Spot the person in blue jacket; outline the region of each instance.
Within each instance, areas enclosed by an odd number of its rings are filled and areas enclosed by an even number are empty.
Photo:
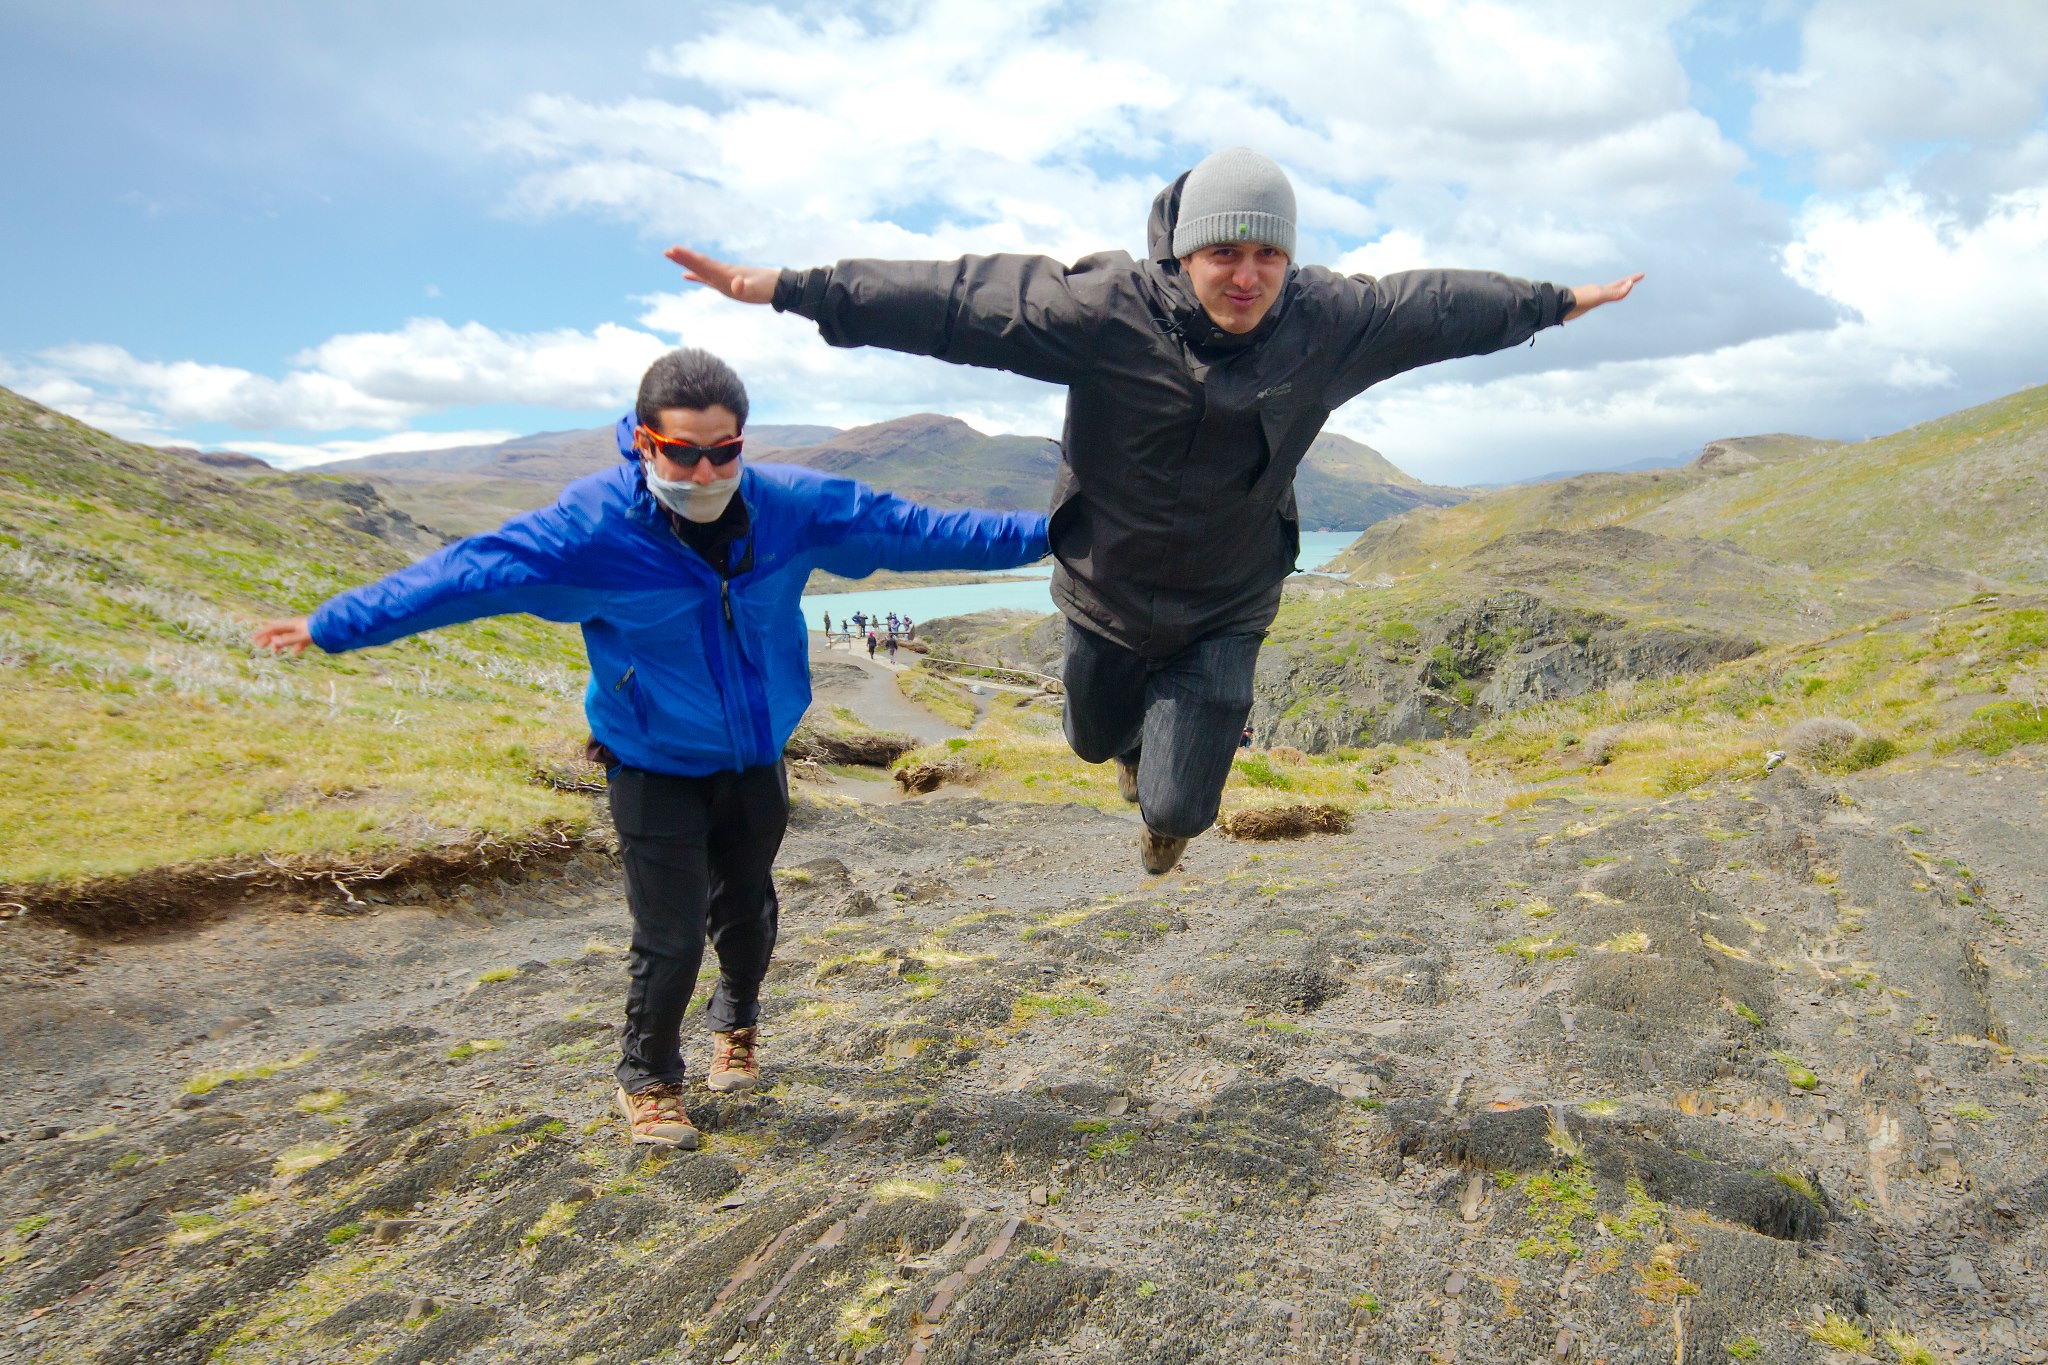
[[[807,631],[798,600],[813,568],[858,578],[877,570],[998,569],[1029,563],[1047,554],[1046,518],[1035,514],[932,509],[858,483],[797,467],[745,464],[741,440],[749,404],[742,381],[722,360],[698,349],[667,353],[645,372],[634,409],[617,426],[618,466],[570,484],[553,505],[455,543],[400,571],[327,600],[311,616],[269,621],[254,632],[260,648],[338,652],[387,643],[430,628],[516,611],[581,625],[591,671],[585,702],[593,755],[605,763],[633,927],[617,1097],[635,1143],[694,1148],[701,1141],[684,1108],[680,1030],[709,937],[721,975],[708,1009],[715,1045],[706,1085],[719,1091],[757,1087],[759,992],[776,941],[778,908],[770,872],[786,828],[789,796],[781,751],[810,702]]]

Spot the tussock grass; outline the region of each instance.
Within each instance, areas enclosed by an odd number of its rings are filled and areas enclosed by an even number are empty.
[[[127,444],[0,391],[0,739],[0,888],[64,885],[178,864],[310,854],[351,855],[434,847],[480,833],[513,839],[549,823],[579,832],[591,818],[588,801],[529,781],[537,761],[581,735],[582,645],[572,630],[519,617],[480,622],[355,655],[274,659],[254,653],[246,637],[259,618],[307,611],[325,597],[405,564],[408,554],[348,525],[355,512],[339,500],[348,482],[301,475],[234,485],[158,450]]]

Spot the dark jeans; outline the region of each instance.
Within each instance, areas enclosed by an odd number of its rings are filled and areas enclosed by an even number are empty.
[[[718,956],[721,977],[708,1008],[708,1023],[717,1032],[752,1026],[759,1017],[758,995],[777,938],[778,906],[770,871],[786,829],[789,805],[786,774],[781,763],[697,778],[671,776],[622,766],[611,769],[608,790],[634,926],[629,962],[630,979],[617,1080],[628,1092],[683,1079],[679,1030],[698,977],[707,936]]]
[[[1157,834],[1191,838],[1213,824],[1252,702],[1252,681],[1262,634],[1211,636],[1162,659],[1148,659],[1067,621],[1065,636],[1065,733],[1075,753],[1088,763],[1117,758],[1139,760],[1140,807],[1147,825]]]

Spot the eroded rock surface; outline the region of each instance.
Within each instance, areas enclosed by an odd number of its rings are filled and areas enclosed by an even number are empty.
[[[781,946],[768,994],[766,1094],[689,1097],[705,1150],[663,1157],[627,1148],[611,1106],[612,1025],[623,997],[625,920],[615,867],[588,853],[561,876],[347,918],[259,910],[133,941],[83,941],[25,919],[0,927],[0,1290],[10,1322],[0,1357],[28,1361],[889,1361],[1668,1361],[1840,1361],[1808,1328],[1908,1334],[1952,1362],[2046,1360],[2048,989],[2043,770],[2026,758],[1902,767],[1837,786],[1780,772],[1653,805],[1363,814],[1352,833],[1275,846],[1198,839],[1177,874],[1144,878],[1129,815],[948,797],[810,810],[785,848]]]

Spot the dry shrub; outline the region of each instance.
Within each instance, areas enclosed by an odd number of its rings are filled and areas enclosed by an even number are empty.
[[[968,765],[956,758],[907,765],[894,773],[894,778],[906,794],[919,794],[933,791],[946,782],[964,780],[969,771]]]
[[[1504,803],[1512,787],[1496,773],[1475,769],[1463,751],[1453,749],[1420,753],[1392,768],[1387,781],[1389,797],[1398,804],[1416,806],[1442,805],[1496,807]]]
[[[808,759],[822,763],[886,767],[917,747],[917,741],[910,736],[887,732],[825,731],[803,723],[792,735],[784,750],[785,757],[794,760]]]
[[[1246,809],[1227,814],[1219,821],[1218,828],[1228,837],[1251,840],[1269,840],[1298,838],[1317,833],[1334,834],[1349,832],[1352,827],[1352,818],[1349,812],[1333,804],[1297,805]]]
[[[1593,730],[1582,742],[1580,752],[1589,766],[1604,766],[1614,757],[1618,744],[1625,731],[1625,726],[1604,726]]]
[[[1302,764],[1308,762],[1308,757],[1302,750],[1289,746],[1272,746],[1267,749],[1268,756],[1273,760],[1293,764]]]
[[[1866,732],[1854,722],[1831,716],[1817,716],[1800,721],[1786,731],[1781,742],[1786,752],[1794,758],[1817,767],[1825,767],[1840,763],[1867,738]]]

